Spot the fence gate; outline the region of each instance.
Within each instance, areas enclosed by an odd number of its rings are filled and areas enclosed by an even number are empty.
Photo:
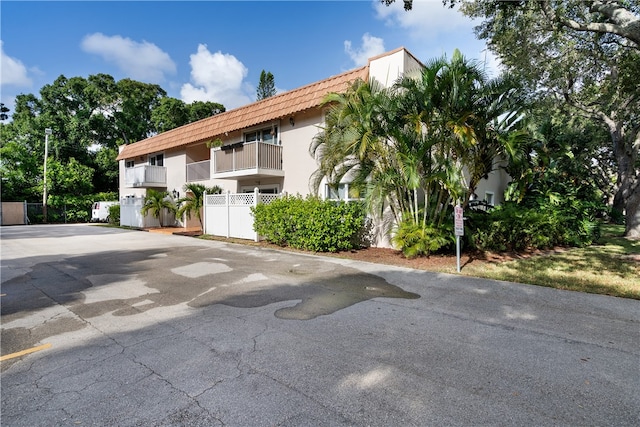
[[[141,211],[144,199],[143,197],[123,197],[120,201],[120,226],[128,226],[138,228],[144,228],[144,218],[140,211]]]
[[[26,201],[22,202],[0,202],[0,221],[1,225],[25,225],[28,223],[27,210],[27,205]]]
[[[254,219],[251,210],[251,206],[257,206],[258,203],[269,203],[281,196],[280,195],[270,194],[260,194],[257,188],[251,193],[232,193],[205,195],[204,208],[204,217],[203,221],[204,227],[203,233],[219,236],[247,239],[259,241],[259,237],[253,228]]]

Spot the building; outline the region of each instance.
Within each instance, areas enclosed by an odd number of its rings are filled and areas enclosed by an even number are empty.
[[[118,158],[120,170],[120,198],[134,198],[144,196],[148,188],[166,191],[179,197],[185,183],[196,182],[209,187],[216,185],[231,193],[253,192],[256,187],[262,193],[282,193],[306,195],[310,193],[309,178],[317,168],[316,162],[309,153],[310,144],[323,122],[324,114],[321,104],[325,95],[331,92],[344,92],[354,80],[374,78],[384,85],[390,86],[403,74],[420,71],[422,64],[409,52],[402,47],[370,59],[367,65],[284,93],[180,127],[132,144],[121,147]],[[498,202],[505,188],[500,188],[502,180],[499,176],[495,182],[485,183],[477,190],[493,197],[492,202]],[[323,197],[333,196],[324,191]],[[148,218],[144,225],[151,225]]]

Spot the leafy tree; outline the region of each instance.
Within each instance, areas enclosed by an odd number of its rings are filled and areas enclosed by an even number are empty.
[[[54,131],[49,141],[48,185],[53,193],[52,200],[62,206],[74,205],[79,220],[84,214],[85,206],[91,202],[91,192],[114,192],[118,190],[118,164],[116,160],[119,145],[137,141],[155,133],[223,112],[225,107],[215,102],[197,102],[187,105],[176,99],[168,98],[165,91],[159,86],[126,79],[118,81],[108,74],[96,74],[87,78],[59,76],[55,81],[42,87],[38,96],[31,94],[17,95],[12,121],[0,124],[0,160],[1,196],[3,200],[25,200],[36,203],[42,198],[45,128]],[[2,104],[0,114],[5,114],[9,111]]]
[[[204,193],[211,194],[220,194],[223,190],[218,186],[208,188],[201,184],[195,183],[186,183],[183,188],[186,192],[186,196],[177,200],[178,207],[176,215],[181,218],[186,214],[187,218],[190,219],[192,214],[194,214],[198,220],[202,229],[202,224],[201,211],[204,204]]]
[[[162,97],[159,101],[157,106],[151,111],[151,120],[156,132],[161,133],[184,125],[189,123],[189,113],[188,108],[183,101],[170,97]]]
[[[167,98],[165,92],[160,87],[127,79],[116,82],[112,76],[98,73],[87,78],[59,76],[53,83],[43,86],[38,96],[31,94],[18,95],[12,121],[8,123],[2,123],[2,138],[0,142],[3,156],[0,161],[3,179],[2,196],[37,201],[37,189],[42,190],[40,166],[43,162],[45,128],[54,130],[48,144],[51,157],[62,164],[67,164],[71,158],[94,170],[92,184],[96,191],[116,191],[118,187],[118,165],[115,160],[119,145],[143,139],[159,130],[163,131],[225,110],[222,105],[210,102],[185,105],[179,100]]]
[[[118,162],[115,160],[118,152],[117,149],[109,147],[101,147],[92,153],[92,161],[91,165],[95,170],[93,180],[95,191],[104,192],[114,191],[118,189],[119,183],[119,173]]]
[[[47,181],[47,186],[49,190],[49,194],[71,194],[79,196],[91,194],[93,192],[92,177],[94,170],[91,168],[82,164],[72,157],[68,162],[63,163],[54,159],[48,159]]]
[[[537,12],[542,14],[545,20],[575,31],[591,32],[603,34],[614,34],[626,39],[636,48],[640,46],[640,19],[638,15],[638,5],[632,1],[595,0],[591,1],[577,0],[563,0],[559,1],[545,0],[507,0],[489,2],[481,0],[443,0],[443,4],[448,5],[452,8],[461,3],[463,7],[471,4],[482,7],[498,9],[508,7],[521,7],[525,5],[533,5]],[[403,0],[405,11],[412,10],[413,0]],[[395,0],[379,0],[387,6],[395,2]]]
[[[412,10],[413,2],[413,0],[403,0],[404,8],[407,12],[408,11]],[[380,0],[380,2],[388,6],[389,5],[395,2],[397,0]]]
[[[404,105],[399,113],[400,117],[411,117],[410,127],[420,134],[424,133],[424,137],[419,143],[425,146],[415,153],[423,157],[421,169],[425,175],[453,177],[464,166],[470,175],[465,179],[460,177],[450,181],[445,187],[452,197],[466,204],[480,181],[497,168],[497,160],[508,158],[512,154],[517,137],[522,135],[518,132],[524,101],[522,91],[509,75],[489,80],[479,63],[466,59],[457,49],[450,60],[443,58],[428,62],[420,79],[405,77],[398,84]],[[434,193],[430,184],[425,190],[425,194]],[[454,183],[464,181],[461,187]]]
[[[547,26],[547,31],[560,27],[561,30],[570,30],[576,32],[595,33],[603,35],[613,35],[625,41],[630,47],[640,48],[640,19],[638,6],[634,1],[598,0],[591,1],[577,0],[529,0],[485,2],[477,0],[443,0],[444,4],[450,7],[460,4],[464,14],[482,15],[491,20],[501,15],[498,19],[521,19],[528,15],[527,19],[533,19]],[[487,21],[481,25],[486,28]]]
[[[0,177],[2,181],[1,190],[1,199],[7,201],[33,201],[42,200],[42,157],[35,155],[35,138],[19,135],[16,122],[5,123],[0,124]]]
[[[163,212],[166,210],[170,212],[176,212],[176,207],[173,200],[166,191],[159,191],[152,189],[148,189],[143,202],[143,206],[140,213],[145,216],[149,213],[159,221],[160,227],[163,227]]]
[[[572,190],[571,194],[585,201],[605,203],[613,199],[615,191],[614,179],[616,172],[615,160],[607,142],[609,137],[606,131],[592,122],[580,116],[567,117],[562,110],[550,103],[542,103],[531,110],[527,124],[531,137],[526,139],[520,147],[522,155],[517,161],[512,161],[506,169],[513,179],[508,192],[508,199],[515,201],[522,201],[541,189],[543,193],[549,190],[562,195],[569,186]]]
[[[259,101],[275,95],[276,93],[275,82],[273,74],[270,72],[265,72],[265,70],[262,70],[260,75],[259,82],[257,89],[257,101]]]
[[[98,107],[98,101],[92,92],[88,90],[88,81],[81,77],[74,77],[69,79],[61,75],[51,84],[46,85],[40,90],[41,98],[33,114],[39,117],[45,126],[51,128],[54,132],[54,137],[51,141],[51,148],[55,158],[65,161],[70,158],[74,158],[86,164],[89,159],[88,149],[95,141],[91,126],[91,122]]]
[[[9,108],[6,107],[4,103],[0,103],[0,121],[3,121],[8,120],[9,117],[7,113],[10,111]]]
[[[186,105],[189,111],[189,123],[193,122],[216,115],[226,111],[225,107],[221,104],[209,101],[195,101],[190,104]]]
[[[152,118],[152,111],[159,103],[162,98],[166,96],[166,92],[158,85],[142,83],[129,79],[123,79],[117,82],[117,92],[119,96],[117,103],[111,106],[111,112],[113,115],[116,129],[124,144],[132,143],[145,139],[151,135],[153,127]]]
[[[165,97],[160,99],[159,103],[153,110],[151,115],[153,124],[156,132],[161,133],[184,125],[193,122],[210,117],[225,111],[225,107],[221,104],[212,102],[195,101],[190,104],[186,104],[182,101],[171,97]]]
[[[561,105],[566,115],[582,117],[596,123],[609,133],[609,148],[617,163],[616,192],[613,203],[614,209],[626,212],[626,236],[640,239],[640,116],[640,87],[637,82],[637,71],[640,67],[640,18],[637,3],[617,1],[522,1],[513,2],[450,1],[449,4],[461,4],[461,11],[471,17],[484,19],[477,29],[478,36],[489,40],[490,47],[499,57],[502,63],[519,79],[528,86],[531,95],[543,100],[550,99]]]

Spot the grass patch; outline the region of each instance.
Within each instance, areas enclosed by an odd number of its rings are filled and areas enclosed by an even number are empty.
[[[602,232],[602,237],[597,244],[584,248],[568,249],[522,259],[498,263],[469,264],[461,272],[467,275],[583,292],[602,294],[635,299],[640,299],[640,241],[634,241],[623,238],[624,226],[604,225]]]

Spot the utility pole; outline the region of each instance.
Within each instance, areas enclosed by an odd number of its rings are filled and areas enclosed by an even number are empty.
[[[45,128],[45,143],[44,166],[43,189],[43,222],[47,224],[47,170],[48,148],[48,138],[52,133],[52,128]]]

